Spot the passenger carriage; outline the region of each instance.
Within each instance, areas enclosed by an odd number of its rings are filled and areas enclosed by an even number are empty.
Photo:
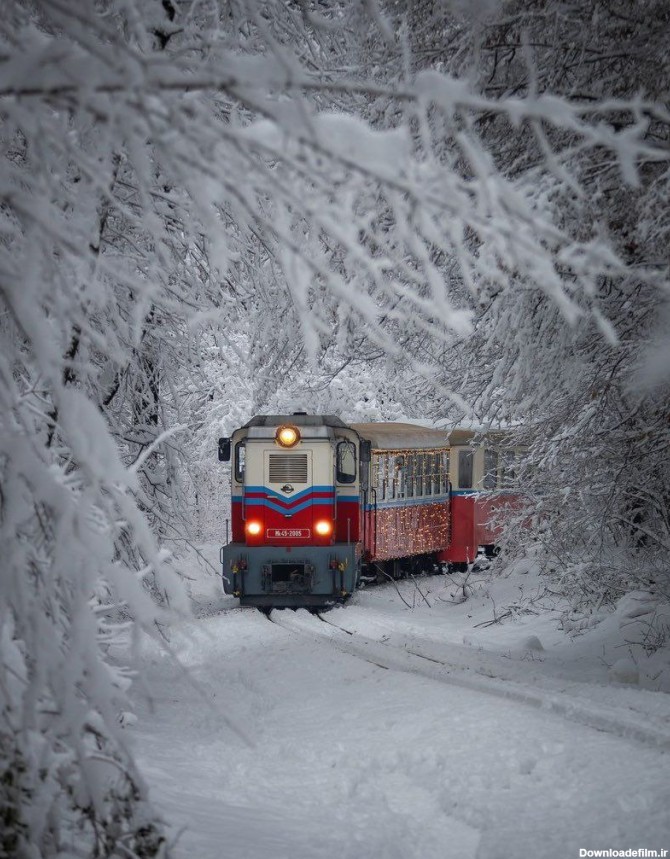
[[[404,423],[369,423],[353,425],[357,432],[371,444],[369,491],[363,502],[365,572],[380,580],[386,577],[397,577],[425,566],[439,563],[440,555],[449,546],[451,525],[448,432]]]
[[[456,429],[449,432],[452,534],[449,547],[440,555],[453,569],[462,569],[475,560],[481,547],[490,556],[496,553],[503,523],[508,515],[520,506],[519,488],[517,482],[517,467],[522,451],[510,445],[508,433],[501,431],[482,432],[468,429]]]

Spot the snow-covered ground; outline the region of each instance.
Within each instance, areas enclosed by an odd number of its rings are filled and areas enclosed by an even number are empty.
[[[515,857],[577,858],[581,850],[670,849],[670,696],[654,688],[666,688],[670,672],[666,650],[647,660],[641,639],[651,606],[643,595],[633,596],[597,626],[573,638],[558,628],[559,606],[534,570],[520,565],[504,578],[470,577],[468,599],[461,603],[463,578],[434,577],[364,590],[320,619],[303,611],[273,612],[270,619],[221,594],[217,579],[194,561],[192,589],[196,617],[169,630],[170,644],[180,664],[151,641],[143,646],[141,680],[136,695],[138,721],[128,729],[153,798],[179,837],[175,851],[178,859],[319,859],[452,859],[511,859]],[[216,546],[204,549],[215,560]]]

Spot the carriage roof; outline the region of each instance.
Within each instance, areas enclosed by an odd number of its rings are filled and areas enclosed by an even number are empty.
[[[363,438],[370,441],[373,449],[382,450],[445,449],[449,444],[448,432],[407,423],[383,422],[385,423],[357,423],[349,425]]]

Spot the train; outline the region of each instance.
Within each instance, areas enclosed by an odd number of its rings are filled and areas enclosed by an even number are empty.
[[[220,550],[224,591],[238,598],[241,605],[267,610],[275,608],[324,608],[346,600],[362,582],[395,579],[423,570],[465,570],[480,553],[496,554],[501,522],[507,512],[520,504],[515,472],[519,450],[510,446],[508,434],[464,429],[445,430],[401,422],[345,423],[338,416],[309,414],[301,411],[286,415],[257,415],[227,438],[219,438],[218,460],[231,463],[231,495],[230,540]]]

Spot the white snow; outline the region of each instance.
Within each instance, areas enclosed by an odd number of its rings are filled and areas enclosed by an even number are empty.
[[[168,634],[179,664],[154,641],[145,641],[135,696],[137,724],[124,713],[124,722],[155,801],[178,835],[177,859],[290,859],[387,859],[489,859],[578,857],[580,849],[670,848],[668,753],[670,746],[670,696],[638,687],[618,674],[616,660],[627,659],[646,677],[640,650],[623,650],[619,611],[576,637],[558,628],[560,613],[534,568],[493,580],[485,574],[470,575],[471,597],[460,603],[458,580],[437,576],[359,591],[347,605],[322,615],[326,622],[304,611],[273,612],[270,620],[221,593],[217,579],[194,561],[191,570],[195,617],[171,628]],[[203,549],[215,564],[217,546]],[[654,682],[661,687],[668,681],[663,670]]]

